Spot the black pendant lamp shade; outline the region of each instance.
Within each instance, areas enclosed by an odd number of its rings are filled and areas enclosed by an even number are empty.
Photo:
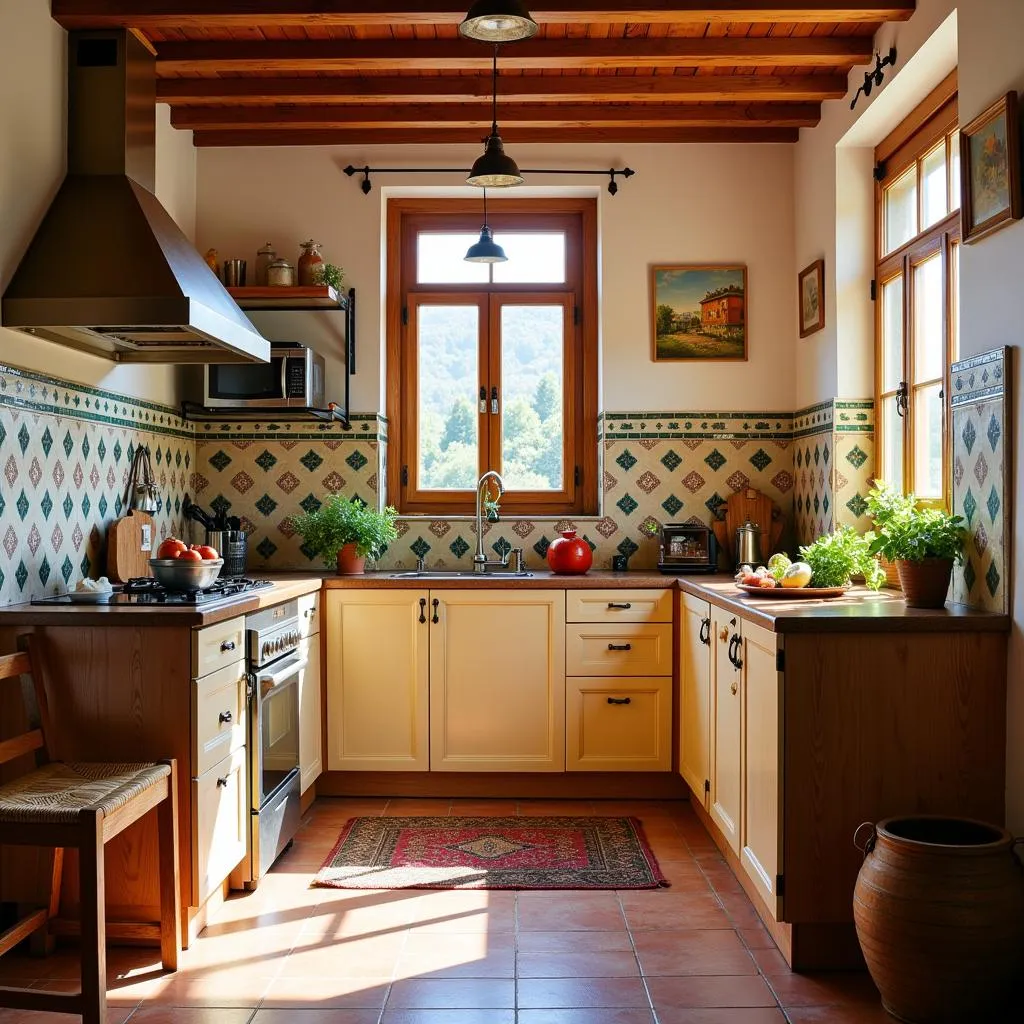
[[[482,227],[479,240],[468,249],[464,258],[466,262],[483,263],[490,263],[507,262],[507,257],[502,247],[494,242],[492,232],[487,223],[486,189],[484,189],[484,223]]]
[[[466,16],[459,26],[461,36],[483,42],[494,43],[510,42],[531,38],[538,30],[538,26],[521,0],[478,0],[471,7]]]
[[[486,141],[484,153],[475,161],[466,180],[468,184],[480,187],[504,188],[520,185],[524,180],[515,161],[504,152],[503,143],[498,131],[497,118],[497,57],[498,47],[495,43],[492,65],[492,122],[491,131]]]

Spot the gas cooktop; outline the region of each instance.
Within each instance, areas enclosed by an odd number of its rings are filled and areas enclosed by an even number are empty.
[[[209,587],[196,591],[170,591],[152,577],[134,578],[116,588],[106,605],[120,605],[205,606],[232,598],[242,594],[272,586],[272,581],[233,577],[219,578]],[[32,604],[72,604],[71,600],[66,594],[53,597],[32,599]]]

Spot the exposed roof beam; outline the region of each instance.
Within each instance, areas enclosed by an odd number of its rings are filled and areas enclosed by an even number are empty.
[[[517,101],[591,102],[700,101],[710,102],[809,101],[842,98],[849,90],[845,76],[675,75],[532,77],[503,76],[499,86],[502,103]],[[177,106],[200,105],[222,102],[233,105],[256,104],[350,104],[407,102],[462,103],[491,97],[491,75],[418,77],[404,76],[289,78],[172,78],[156,80],[157,100]]]
[[[177,128],[211,130],[284,129],[293,130],[363,128],[421,128],[457,126],[475,127],[480,138],[485,137],[492,117],[490,104],[350,106],[334,105],[290,107],[183,107],[172,111],[172,124]],[[499,111],[502,131],[511,126],[576,128],[626,126],[641,128],[668,127],[814,127],[821,117],[818,104],[779,104],[763,103],[731,106],[658,104],[626,106],[588,105],[506,105]]]
[[[284,26],[311,24],[330,26],[406,24],[457,24],[465,15],[468,3],[457,0],[162,0],[51,0],[52,16],[66,28],[125,26],[148,28]],[[536,21],[543,23],[725,23],[729,22],[870,23],[908,19],[915,9],[915,0],[767,0],[684,0],[662,5],[648,0],[532,0],[529,7]]]
[[[524,69],[596,69],[650,67],[749,67],[779,65],[797,67],[848,67],[869,62],[874,51],[871,37],[663,38],[529,40],[505,49],[500,56],[501,67]],[[461,40],[387,40],[352,40],[163,42],[158,45],[158,70],[182,74],[221,72],[392,70],[488,70],[491,63],[491,49]]]
[[[350,146],[422,144],[437,145],[465,143],[479,145],[481,131],[472,128],[412,129],[360,129],[293,130],[195,131],[194,144],[198,147],[251,146]],[[553,143],[557,144],[605,142],[618,143],[791,143],[798,140],[798,128],[633,128],[623,126],[603,128],[580,128],[573,131],[569,140],[563,128],[518,128],[502,129],[502,136],[506,144],[531,143]]]

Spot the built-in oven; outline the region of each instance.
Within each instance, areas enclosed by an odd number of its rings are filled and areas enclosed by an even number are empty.
[[[308,661],[301,651],[301,638],[297,602],[293,601],[246,616],[247,650],[249,677],[249,746],[250,840],[247,877],[242,878],[246,888],[254,888],[280,854],[290,845],[300,821],[299,725],[299,678]]]
[[[271,346],[269,363],[208,364],[205,370],[205,405],[212,408],[260,407],[277,408],[300,407],[321,408],[324,404],[324,358],[309,348],[296,343],[276,343]]]

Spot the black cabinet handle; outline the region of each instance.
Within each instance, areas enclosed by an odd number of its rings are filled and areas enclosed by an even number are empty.
[[[734,633],[729,642],[728,653],[729,660],[736,669],[741,669],[743,664],[738,652],[742,642],[740,635]]]
[[[426,622],[425,610],[427,602],[426,598],[420,598],[419,601],[420,610],[418,622],[422,624]]]
[[[699,631],[699,639],[701,644],[710,646],[710,618],[702,619]]]
[[[231,651],[236,648],[236,644],[233,640],[229,640],[223,642],[220,646],[220,650],[223,652]]]
[[[629,705],[631,702],[631,698],[627,697],[623,698],[608,697],[606,702],[610,705]]]
[[[233,720],[233,714],[229,709],[228,711],[224,711],[219,714],[219,722],[222,724],[231,723]]]
[[[623,651],[627,652],[632,650],[631,644],[628,643],[620,645],[617,645],[609,643],[608,646],[608,651]]]
[[[438,611],[439,603],[439,599],[435,598],[432,601],[433,612],[431,620],[436,625],[439,621]]]
[[[607,606],[609,610],[610,609],[616,609],[627,610],[631,609],[631,603],[629,602],[622,603],[608,602]]]

